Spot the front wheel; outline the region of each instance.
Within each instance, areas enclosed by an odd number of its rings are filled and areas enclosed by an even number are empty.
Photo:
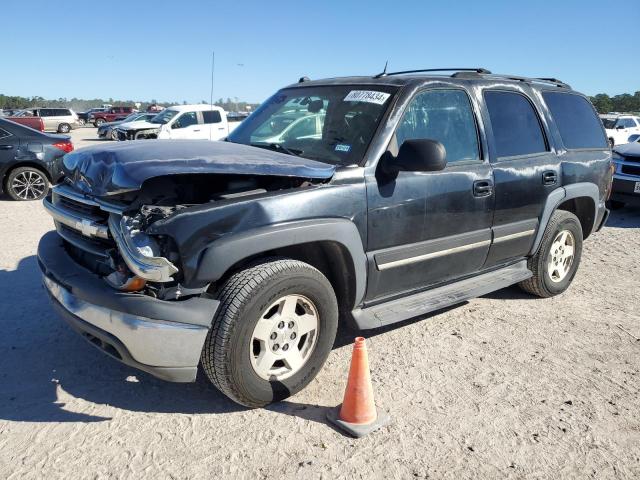
[[[221,303],[205,343],[201,359],[202,366],[208,377],[219,390],[237,403],[250,407],[260,407],[288,397],[303,389],[316,376],[329,354],[337,331],[338,309],[335,293],[326,277],[311,265],[291,259],[275,259],[257,264],[234,274],[223,285],[218,296]]]
[[[96,118],[93,123],[95,127],[98,127],[102,125],[102,124],[106,122],[105,119],[101,118]]]
[[[528,268],[533,272],[533,276],[519,284],[521,288],[527,292],[543,298],[554,296],[564,292],[572,281],[577,271],[581,257],[583,238],[581,225],[577,217],[572,212],[557,210],[551,217],[546,228],[537,253],[528,259]]]

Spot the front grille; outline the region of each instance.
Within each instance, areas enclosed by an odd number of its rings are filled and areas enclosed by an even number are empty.
[[[622,165],[621,170],[621,172],[625,174],[632,175],[640,176],[640,166]]]
[[[102,210],[98,203],[66,185],[61,185],[53,188],[50,200],[46,199],[45,203],[49,202],[69,215],[73,215],[74,221],[68,222],[54,218],[56,229],[64,241],[67,251],[76,262],[91,271],[103,275],[108,275],[112,270],[110,266],[110,254],[117,247],[115,242],[108,232],[105,239],[85,231],[85,223],[102,227],[108,226],[109,212]]]
[[[627,162],[640,163],[640,157],[631,156],[627,156],[623,159]]]
[[[53,204],[59,204],[68,209],[73,211],[83,217],[89,218],[95,221],[101,219],[106,220],[108,215],[107,212],[102,211],[99,206],[80,202],[58,194],[53,194]]]

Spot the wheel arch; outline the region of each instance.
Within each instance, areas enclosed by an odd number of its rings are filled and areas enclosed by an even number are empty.
[[[290,258],[308,263],[322,272],[332,284],[341,309],[350,311],[361,302],[365,292],[366,282],[366,258],[358,228],[348,219],[314,219],[256,228],[242,233],[228,235],[210,244],[202,254],[195,277],[195,281],[210,283],[223,281],[233,273],[262,258],[278,256]]]
[[[580,221],[583,233],[583,238],[586,239],[595,229],[595,224],[597,217],[600,194],[598,186],[590,182],[581,182],[561,187],[551,192],[547,198],[543,212],[540,221],[540,225],[533,245],[529,255],[533,255],[538,249],[548,223],[554,211],[558,209],[568,211],[575,214]]]

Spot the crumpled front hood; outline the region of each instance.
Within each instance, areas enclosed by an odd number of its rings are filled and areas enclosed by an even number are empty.
[[[613,148],[614,152],[618,153],[623,156],[640,157],[640,143],[636,142],[631,142],[633,143],[629,143],[621,145],[617,145]]]
[[[183,174],[223,174],[262,175],[319,179],[330,179],[334,173],[335,167],[329,164],[255,147],[227,142],[202,140],[139,140],[141,141],[122,142],[107,146],[98,145],[80,149],[63,156],[64,175],[81,191],[96,196],[112,195],[140,189],[144,181],[154,177]]]

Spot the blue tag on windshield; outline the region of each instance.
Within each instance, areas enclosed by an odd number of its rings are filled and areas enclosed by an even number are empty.
[[[349,153],[351,148],[351,145],[345,144],[337,144],[335,147],[335,151],[340,152]]]

